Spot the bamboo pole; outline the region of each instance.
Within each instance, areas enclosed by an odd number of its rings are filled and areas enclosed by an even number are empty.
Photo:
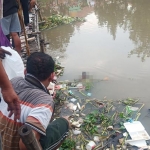
[[[22,9],[21,5],[20,0],[18,0],[19,8],[18,14],[20,21],[20,23],[24,33],[26,45],[26,50],[28,57],[30,54],[29,45],[27,39],[26,30],[25,32],[25,27],[22,15]]]
[[[19,134],[22,140],[22,141],[26,147],[27,149],[28,150],[42,150],[42,149],[37,140],[33,132],[31,127],[26,125],[24,125],[20,127],[18,131]]]
[[[36,4],[39,17],[41,22],[43,21],[43,19],[40,9],[40,7]]]

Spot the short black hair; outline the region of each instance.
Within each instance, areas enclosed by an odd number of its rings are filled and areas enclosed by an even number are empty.
[[[51,56],[47,54],[40,52],[37,52],[33,53],[29,56],[27,60],[27,64],[26,69],[27,69],[27,73],[29,73],[35,76],[35,77],[41,81],[43,81],[47,79],[50,75],[50,74],[54,72],[54,69],[55,63]]]

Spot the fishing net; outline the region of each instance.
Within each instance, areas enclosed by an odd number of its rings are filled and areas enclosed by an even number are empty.
[[[3,33],[1,26],[1,19],[3,16],[3,0],[0,0],[0,47],[3,46],[7,46],[5,47],[10,46],[11,46],[10,42],[9,41],[5,35]]]

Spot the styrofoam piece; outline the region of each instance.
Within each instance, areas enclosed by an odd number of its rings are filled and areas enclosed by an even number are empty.
[[[133,121],[132,123],[128,122],[124,123],[124,125],[126,129],[129,133],[130,137],[131,135],[132,140],[139,140],[144,139],[145,140],[149,140],[150,138],[149,134],[147,133],[144,127],[140,121]]]
[[[147,146],[147,144],[145,140],[129,140],[125,141],[126,144],[130,143],[128,144],[132,145],[142,148]]]

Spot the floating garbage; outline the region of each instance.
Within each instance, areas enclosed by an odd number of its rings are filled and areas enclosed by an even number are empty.
[[[67,92],[71,95],[73,95],[73,92],[70,90]]]
[[[123,132],[123,136],[126,137],[128,137],[126,136],[128,135],[126,131],[124,134]]]
[[[81,147],[80,146],[76,146],[76,148],[77,150],[81,150]]]
[[[63,16],[58,14],[54,14],[56,15],[53,15],[49,17],[45,17],[43,21],[39,26],[40,30],[49,29],[54,28],[60,25],[66,24],[70,24],[74,22],[83,22],[86,20],[83,18],[75,17]]]
[[[50,82],[49,86],[47,88],[49,91],[52,96],[54,93],[55,88],[55,84],[51,82]]]
[[[66,105],[68,106],[67,107],[71,110],[75,111],[77,109],[77,105],[72,104],[74,103],[70,103]]]
[[[83,88],[83,84],[81,83],[79,83],[75,86],[78,88]]]
[[[81,109],[81,107],[79,103],[77,103],[77,106],[80,111]]]
[[[71,126],[70,133],[61,147],[61,150],[67,150],[79,149],[84,150],[88,149],[92,150],[107,150],[105,149],[114,150],[120,149],[129,150],[136,147],[133,145],[128,145],[128,143],[134,143],[133,135],[135,138],[139,138],[138,135],[134,135],[130,133],[126,126],[133,123],[138,120],[140,115],[140,111],[144,106],[145,104],[139,103],[139,99],[132,98],[128,98],[121,100],[109,100],[106,96],[102,99],[92,98],[93,94],[89,92],[89,86],[91,90],[92,80],[91,82],[87,75],[85,79],[85,77],[81,79],[72,81],[60,81],[56,83],[56,87],[60,87],[57,89],[55,102],[56,104],[55,115],[56,117],[65,115],[69,116]],[[146,136],[141,138],[149,139],[149,135],[144,131],[140,132]],[[73,144],[70,145],[69,143],[75,143]],[[88,88],[82,88],[86,86]],[[60,70],[59,66],[57,69]],[[140,149],[140,146],[137,148]],[[134,128],[136,127],[131,127]]]
[[[72,102],[78,101],[76,100],[78,99],[73,98],[69,100]]]
[[[74,120],[74,123],[73,121],[71,125],[78,128],[82,125],[77,121],[76,123]]]
[[[128,106],[128,108],[132,111],[138,111],[140,109],[138,107],[134,107]]]
[[[113,126],[109,126],[108,125],[107,130],[112,131],[113,130]]]
[[[74,112],[77,108],[77,106],[75,104],[73,107]]]
[[[124,125],[129,134],[133,140],[143,139],[146,140],[150,140],[150,136],[149,135],[146,131],[144,127],[140,121],[133,121],[132,123],[128,122],[124,123]]]
[[[91,97],[92,94],[91,93],[87,93],[87,96]]]
[[[93,150],[96,146],[95,142],[94,141],[90,141],[86,146],[86,150]]]
[[[72,130],[74,135],[78,135],[82,133],[81,132],[80,130]]]
[[[100,140],[98,136],[94,136],[94,139],[92,139],[96,142],[100,142]]]

